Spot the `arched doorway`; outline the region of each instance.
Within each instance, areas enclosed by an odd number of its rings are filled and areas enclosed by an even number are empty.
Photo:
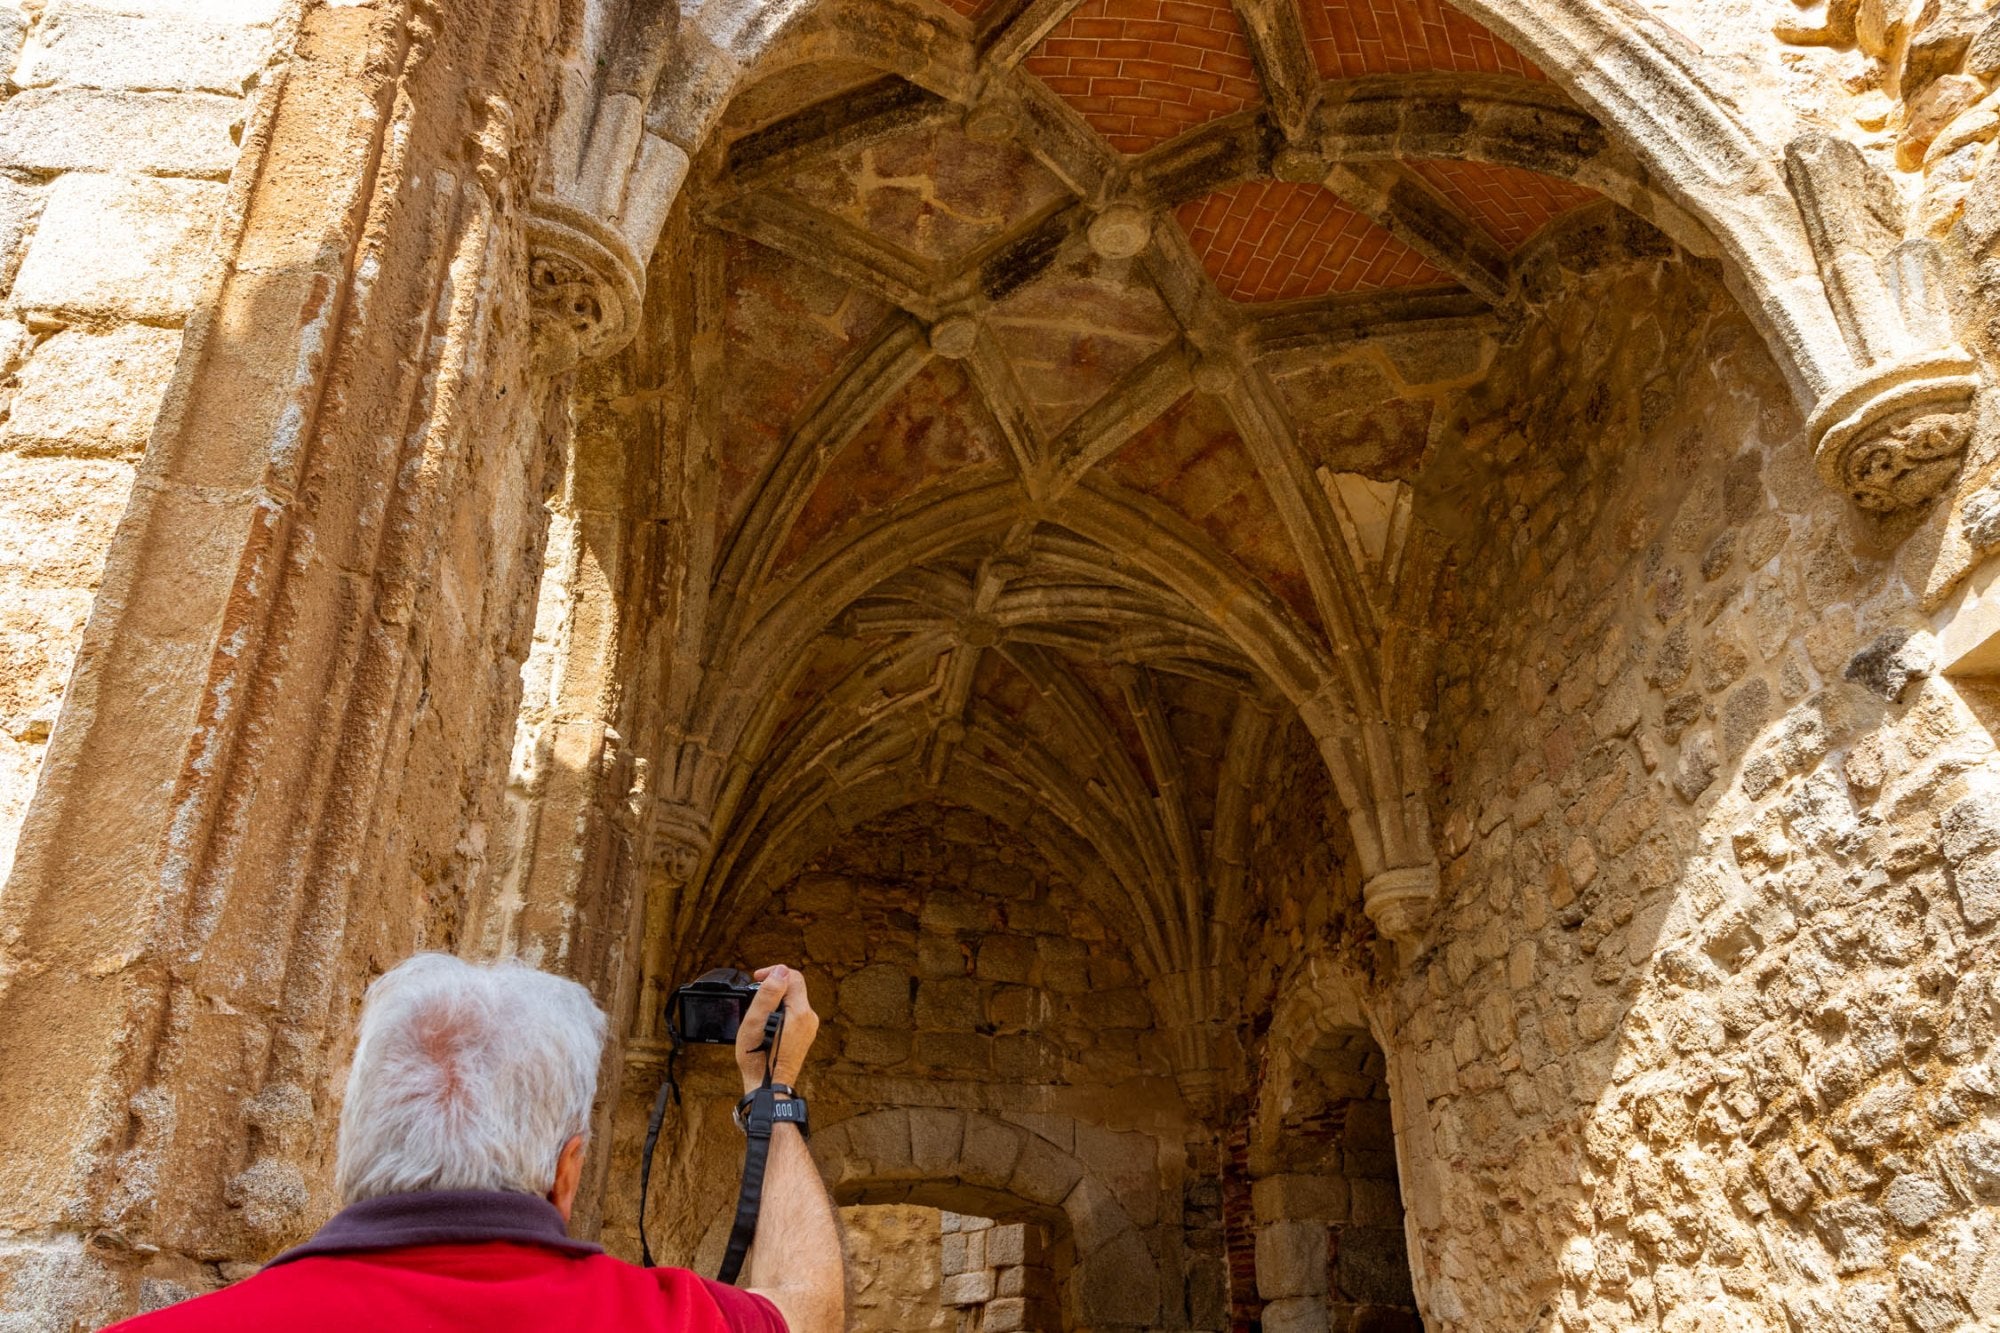
[[[1833,136],[1746,129],[1699,56],[1633,7],[1602,0],[1190,5],[845,3],[748,8],[521,2],[490,30],[326,6],[269,139],[293,145],[245,174],[244,253],[197,333],[142,499],[126,524],[5,907],[36,967],[9,980],[0,1050],[55,1111],[0,1142],[60,1260],[130,1288],[293,1239],[315,1197],[342,1020],[373,967],[417,945],[520,952],[588,978],[617,1013],[601,1175],[587,1213],[628,1244],[633,1111],[659,1072],[658,1002],[674,979],[779,934],[873,1015],[841,1036],[852,1113],[979,1114],[1143,1181],[1161,1320],[1215,1327],[1255,1300],[1255,1069],[1302,956],[1351,969],[1386,1067],[1418,1305],[1434,1323],[1521,1323],[1671,1297],[1692,1311],[1783,1300],[1794,1323],[1822,1317],[1815,1244],[1866,1273],[1879,1246],[1817,1215],[1873,1217],[1893,1172],[1915,1236],[1946,1187],[1885,1157],[1865,1171],[1811,1174],[1812,1142],[1775,1148],[1761,1089],[1804,1079],[1769,1041],[1755,1083],[1700,1122],[1729,1143],[1727,1180],[1688,1171],[1641,1216],[1595,1208],[1597,1171],[1641,1189],[1684,1135],[1632,1079],[1768,1036],[1749,988],[1793,965],[1793,892],[1878,891],[1949,946],[1983,929],[1984,815],[1964,771],[1924,772],[1965,836],[1874,846],[1860,830],[1919,808],[1863,747],[1915,697],[1952,728],[1954,699],[1925,689],[1913,589],[1942,596],[1981,540],[1952,514],[1914,512],[1957,468],[1975,379],[1952,338],[1934,241],[1898,232],[1866,150]],[[909,957],[855,955],[836,919],[921,881],[925,903],[878,914]],[[692,1251],[707,1213],[684,1131],[665,1225]],[[1361,35],[1360,10],[1415,18],[1394,66]],[[900,859],[920,833],[963,826],[948,873]],[[924,972],[932,894],[960,972]],[[1083,1011],[1041,1032],[1082,945]],[[501,776],[520,656],[530,656],[515,765]],[[921,1056],[923,986],[957,1015]],[[869,886],[816,909],[797,896],[829,874]],[[188,1186],[157,1197],[124,1188],[134,1162]],[[78,1257],[83,1234],[139,1237],[129,1255]],[[1845,1025],[1820,1024],[1806,1048],[1841,1064]],[[362,163],[338,193],[300,164]],[[1090,944],[1114,942],[1125,971],[1095,976]],[[1964,125],[1968,182],[1991,125]],[[1861,847],[1890,879],[1844,879]],[[1647,1272],[1700,1273],[1664,1296]]]

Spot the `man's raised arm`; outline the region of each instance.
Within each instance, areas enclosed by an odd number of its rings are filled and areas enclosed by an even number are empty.
[[[758,1223],[747,1267],[748,1287],[777,1305],[792,1333],[844,1333],[845,1275],[842,1242],[833,1205],[797,1126],[782,1123],[774,1125]],[[766,1019],[782,1000],[786,1013],[772,1082],[794,1087],[820,1023],[807,995],[804,975],[780,964],[754,973],[761,987],[741,1022],[736,1052],[747,1092],[762,1085],[767,1057],[752,1048],[761,1041]]]

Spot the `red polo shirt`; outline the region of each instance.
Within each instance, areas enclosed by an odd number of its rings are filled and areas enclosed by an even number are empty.
[[[783,1318],[767,1299],[675,1268],[637,1268],[567,1236],[559,1214],[544,1199],[482,1192],[435,1192],[368,1200],[345,1209],[306,1244],[281,1256],[256,1275],[234,1286],[115,1326],[122,1333],[186,1333],[267,1328],[288,1333],[399,1333],[403,1330],[543,1333],[558,1329],[631,1331],[635,1333],[787,1333]]]

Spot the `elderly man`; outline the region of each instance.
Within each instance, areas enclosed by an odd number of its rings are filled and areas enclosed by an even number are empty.
[[[418,1330],[681,1330],[703,1333],[839,1333],[845,1316],[841,1241],[831,1204],[795,1125],[775,1126],[745,1291],[678,1269],[633,1267],[566,1233],[581,1172],[606,1020],[582,986],[513,962],[478,966],[441,954],[410,958],[373,983],[366,998],[339,1126],[335,1182],[345,1206],[312,1238],[236,1286],[117,1326],[129,1333],[171,1333],[262,1328],[289,1333]],[[801,973],[777,965],[757,972],[760,988],[742,1023],[737,1058],[748,1090],[764,1081],[764,1056],[750,1049],[781,1000],[788,1016],[773,1081],[792,1086],[818,1027]]]

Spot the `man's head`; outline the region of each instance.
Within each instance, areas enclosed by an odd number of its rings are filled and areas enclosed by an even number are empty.
[[[575,1187],[607,1022],[583,986],[512,961],[478,966],[443,954],[419,954],[374,981],[365,999],[339,1127],[336,1182],[344,1204],[385,1194],[454,1189],[503,1190],[553,1197],[565,1214]]]

